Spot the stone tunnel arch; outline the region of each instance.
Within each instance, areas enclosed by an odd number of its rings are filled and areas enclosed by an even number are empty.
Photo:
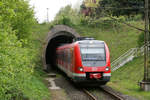
[[[63,25],[57,25],[51,29],[47,36],[45,41],[44,42],[42,55],[43,69],[45,70],[49,70],[50,68],[50,66],[55,66],[56,52],[56,47],[62,44],[67,43],[72,43],[74,38],[80,37],[78,33],[74,30],[71,28],[67,26]]]

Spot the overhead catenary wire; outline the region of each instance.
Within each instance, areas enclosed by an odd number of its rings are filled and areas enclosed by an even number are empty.
[[[128,26],[138,30],[141,31],[145,32],[145,30],[134,26],[130,24],[126,23],[122,21],[120,21],[115,18],[111,16],[107,16],[114,20],[124,24]]]
[[[123,6],[123,8],[119,7],[120,8],[114,7],[99,7],[97,8],[106,9],[113,9],[126,10],[136,10],[137,8],[137,10],[141,9],[144,10],[144,7],[128,7],[124,8]],[[93,6],[93,8],[94,8],[94,7]]]
[[[145,32],[145,29],[139,28],[130,24],[126,23],[127,22],[120,21],[113,17],[107,14],[104,15],[118,22],[126,25],[133,28],[143,32]],[[106,7],[105,10],[107,10]]]
[[[126,8],[122,7],[124,8],[111,7],[97,7],[105,10],[115,9],[122,10],[130,10],[143,9],[144,11],[145,7],[128,7]],[[120,21],[113,17],[107,14],[107,16],[105,13],[105,17],[106,16],[120,23],[122,23],[128,26],[143,32],[145,32],[145,29],[139,28],[137,27],[122,21]],[[95,7],[89,7],[92,8],[97,8]]]

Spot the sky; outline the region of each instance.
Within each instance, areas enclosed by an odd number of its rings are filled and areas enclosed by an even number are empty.
[[[79,7],[80,3],[81,5],[82,0],[30,0],[30,2],[29,2],[32,7],[34,7],[35,16],[37,19],[39,23],[41,23],[45,21],[47,21],[47,8],[49,9],[48,12],[49,14],[48,15],[49,21],[52,21],[61,8],[66,6],[67,5],[72,5],[73,9],[75,7]]]

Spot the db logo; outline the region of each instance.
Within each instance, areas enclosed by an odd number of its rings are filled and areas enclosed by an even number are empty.
[[[97,69],[98,68],[94,67],[93,66],[92,71],[97,71]]]

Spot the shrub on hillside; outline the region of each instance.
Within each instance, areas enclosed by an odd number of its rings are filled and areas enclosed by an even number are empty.
[[[115,27],[113,26],[118,27],[120,25],[119,21],[125,21],[125,17],[124,16],[118,17],[112,17],[116,19],[117,20],[115,20],[109,17],[102,17],[97,19],[95,18],[91,18],[88,16],[84,16],[86,17],[82,16],[81,18],[80,16],[80,21],[81,25],[86,25],[92,27],[97,27],[106,28]]]
[[[10,26],[11,28],[12,26],[12,30],[14,30],[16,35],[18,39],[27,39],[30,35],[32,31],[32,26],[33,26],[35,22],[34,15],[32,8],[29,8],[29,6],[28,1],[24,0],[1,0],[0,3],[0,15],[1,19],[5,22],[5,24]]]
[[[81,16],[80,19],[80,24],[83,25],[88,25],[89,23],[88,22],[90,19],[91,18],[87,16],[83,17],[85,16]]]
[[[57,20],[56,21],[57,24],[61,24],[71,26],[74,24],[72,23],[70,18],[66,16],[59,16],[61,17]]]
[[[63,16],[61,16],[57,19],[56,19],[50,23],[49,29],[53,28],[55,25],[65,25],[70,26],[70,27],[74,25],[71,21],[69,17]]]
[[[0,30],[0,100],[24,100],[24,98],[27,98],[33,100],[40,100],[47,96],[47,91],[43,90],[43,86],[42,88],[38,86],[42,86],[40,82],[34,79],[36,81],[33,81],[33,74],[34,70],[35,62],[31,62],[36,58],[35,54],[31,48],[25,48],[23,47],[21,42],[19,41],[18,40],[14,33],[15,32],[10,29],[12,28],[5,28],[5,30],[1,29]]]
[[[38,62],[37,55],[38,54],[37,49],[36,51],[33,45],[34,45],[32,40],[29,41],[29,38],[31,38],[30,34],[32,33],[32,24],[33,26],[35,20],[33,16],[33,11],[29,7],[28,2],[25,0],[0,0],[0,100],[42,100],[48,97],[48,89],[46,89],[43,83],[34,74],[35,70],[34,69],[35,64]],[[31,41],[33,43],[28,43]]]
[[[30,54],[28,49],[24,48],[22,48],[22,46],[21,42],[17,41],[17,36],[16,38],[15,34],[9,34],[9,32],[5,30],[0,30],[1,31],[0,34],[0,70],[0,99],[3,100],[11,100],[12,98],[16,98],[15,99],[23,95],[24,84],[26,84],[26,79],[27,81],[31,78],[31,74],[33,70],[33,66],[31,63],[32,56]],[[12,33],[14,32],[9,31]]]
[[[79,25],[80,23],[80,17],[77,11],[78,10],[72,9],[70,5],[67,5],[67,6],[61,9],[57,14],[54,20],[54,21],[51,22],[50,25],[51,23],[50,28],[51,28],[55,25],[61,24],[70,26]]]
[[[143,46],[144,44],[144,32],[143,32],[139,35],[138,40],[137,42],[139,47]],[[149,37],[149,39],[150,39],[150,38]]]

